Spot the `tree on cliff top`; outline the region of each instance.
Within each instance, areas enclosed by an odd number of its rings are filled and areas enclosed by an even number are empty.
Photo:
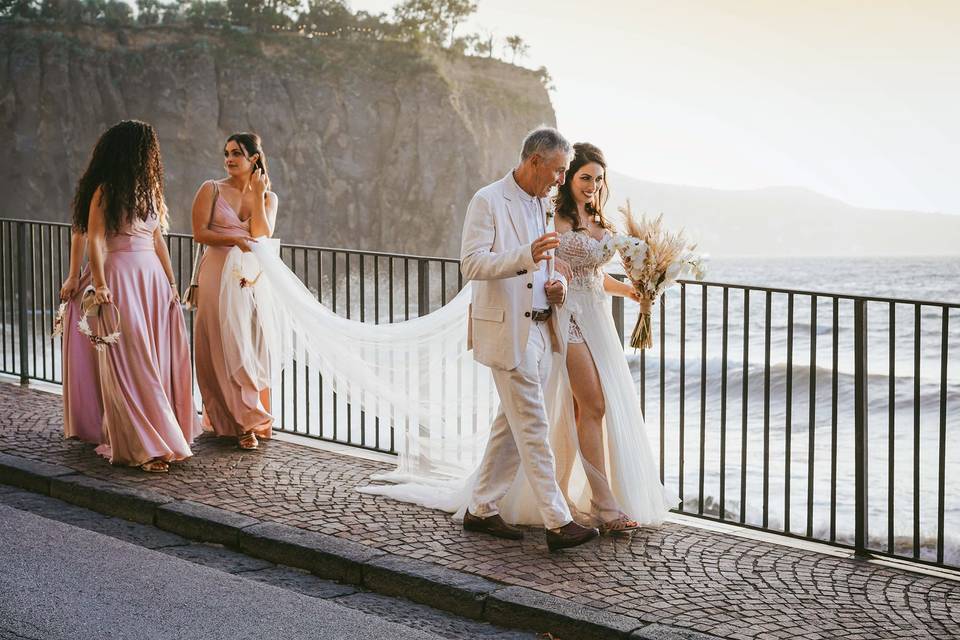
[[[512,53],[511,63],[515,63],[517,56],[523,57],[527,55],[529,50],[529,45],[518,35],[514,35],[506,38],[505,42],[506,46]]]
[[[421,40],[440,47],[454,47],[456,40],[455,34],[457,27],[477,10],[477,3],[469,0],[405,0],[394,7],[394,19],[402,37],[411,40]]]
[[[37,17],[38,11],[36,4],[33,0],[0,0],[0,16],[7,17],[25,18],[26,19]]]
[[[354,21],[354,16],[342,0],[309,0],[305,11],[300,13],[297,22],[297,26],[310,32],[316,32],[326,34],[337,33],[351,26]]]
[[[230,21],[235,24],[243,26],[249,26],[259,33],[269,32],[272,28],[290,28],[294,22],[291,16],[293,11],[300,6],[299,0],[227,0],[227,5]]]

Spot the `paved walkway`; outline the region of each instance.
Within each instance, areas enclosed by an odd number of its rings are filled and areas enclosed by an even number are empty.
[[[258,452],[242,452],[229,442],[204,435],[195,446],[195,457],[164,475],[148,475],[136,470],[112,467],[93,453],[92,446],[61,438],[61,397],[4,383],[0,385],[0,452],[66,466],[87,475],[126,485],[137,486],[258,518],[344,538],[399,556],[421,559],[504,583],[523,586],[601,610],[628,616],[644,623],[657,622],[733,639],[803,638],[816,639],[960,638],[960,582],[913,573],[875,564],[672,523],[655,530],[642,530],[629,541],[607,537],[573,551],[547,554],[542,530],[531,530],[522,542],[498,541],[487,536],[466,534],[446,514],[353,491],[389,465],[278,441],[266,442]]]

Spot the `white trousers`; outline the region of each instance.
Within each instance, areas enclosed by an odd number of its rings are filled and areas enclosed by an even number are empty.
[[[531,328],[525,352],[518,366],[514,370],[491,369],[500,400],[500,408],[491,428],[490,435],[469,506],[470,513],[479,517],[489,517],[499,512],[498,503],[508,492],[516,477],[521,463],[537,501],[544,524],[549,529],[560,527],[572,521],[569,509],[556,480],[554,457],[549,442],[549,430],[544,401],[544,388],[548,380],[552,358],[546,323],[533,322]]]

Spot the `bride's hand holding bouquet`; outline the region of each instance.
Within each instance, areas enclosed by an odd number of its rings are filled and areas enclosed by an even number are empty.
[[[634,348],[646,349],[653,346],[653,337],[651,325],[652,307],[664,291],[681,279],[692,277],[701,281],[705,272],[705,256],[695,253],[696,245],[690,244],[681,231],[671,232],[663,227],[661,215],[651,221],[644,215],[638,220],[627,201],[626,206],[619,208],[625,219],[626,234],[617,234],[613,240],[614,246],[620,254],[626,274],[635,294],[630,296],[640,304],[640,314],[631,336],[630,345]]]

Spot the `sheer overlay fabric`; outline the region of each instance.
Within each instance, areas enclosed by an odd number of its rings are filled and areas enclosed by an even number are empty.
[[[391,483],[362,487],[357,490],[451,512],[461,517],[472,491],[475,469],[481,459],[498,402],[489,369],[476,363],[466,348],[469,283],[455,298],[436,311],[409,321],[379,325],[344,319],[318,302],[315,296],[280,259],[277,241],[261,239],[248,255],[233,250],[225,268],[223,282],[233,281],[222,293],[222,304],[236,320],[255,318],[254,330],[264,333],[260,339],[245,335],[243,327],[237,327],[236,353],[231,358],[233,367],[251,367],[247,375],[266,375],[274,379],[293,360],[317,369],[338,393],[349,393],[352,402],[393,428],[399,463],[394,471],[371,478]],[[558,480],[576,518],[606,517],[607,511],[620,510],[645,524],[658,524],[678,500],[663,489],[647,437],[634,386],[612,319],[608,296],[604,295],[602,266],[614,256],[607,236],[600,242],[583,234],[562,234],[558,255],[574,268],[566,302],[559,312],[572,315],[593,357],[602,385],[606,412],[603,422],[603,460],[588,461],[581,453],[564,353],[555,355],[545,395]],[[533,493],[521,470],[499,509],[509,522],[536,525],[543,524]],[[256,350],[267,344],[270,371],[258,370]],[[256,283],[240,288],[240,278]]]

